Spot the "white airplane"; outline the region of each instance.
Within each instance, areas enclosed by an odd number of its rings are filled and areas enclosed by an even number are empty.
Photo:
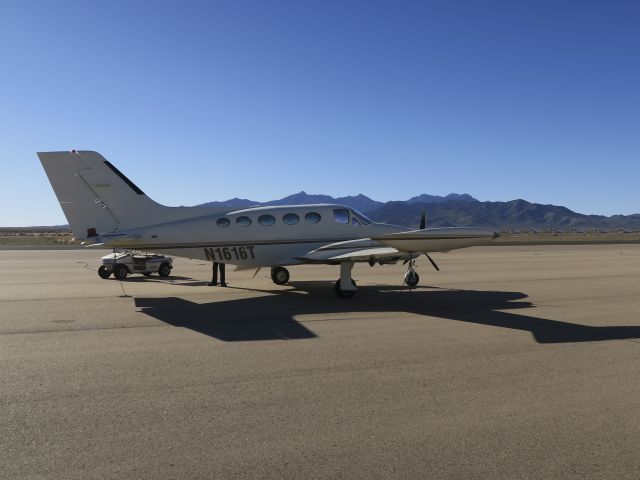
[[[329,204],[273,206],[240,209],[211,207],[167,207],[154,202],[113,165],[95,151],[39,152],[39,157],[76,239],[92,244],[117,249],[151,251],[190,258],[238,265],[239,269],[270,267],[272,280],[279,285],[289,282],[289,273],[285,266],[305,264],[324,264],[339,265],[339,278],[335,284],[335,293],[342,298],[351,298],[358,288],[350,276],[354,262],[367,262],[372,266],[405,261],[409,266],[403,282],[412,288],[419,283],[415,260],[424,253],[437,270],[439,268],[427,253],[440,252],[482,244],[498,236],[494,231],[478,228],[425,228],[424,214],[419,230],[370,221],[365,215],[349,207]]]

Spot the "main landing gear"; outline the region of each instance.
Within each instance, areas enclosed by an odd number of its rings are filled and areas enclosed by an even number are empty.
[[[340,298],[350,298],[354,297],[357,290],[357,286],[355,281],[351,279],[351,283],[354,289],[350,290],[344,290],[342,289],[340,284],[341,280],[337,280],[335,283],[334,288],[336,295]]]
[[[340,298],[352,298],[355,294],[357,290],[357,286],[355,282],[351,277],[351,271],[354,264],[351,262],[342,262],[340,265],[340,278],[336,281],[335,286],[335,291],[336,295]]]
[[[357,291],[357,286],[355,281],[351,277],[351,272],[354,264],[351,262],[342,262],[340,265],[340,279],[336,281],[334,288],[336,295],[340,298],[350,298],[354,297]],[[416,270],[416,258],[412,258],[407,261],[408,265],[408,269],[404,277],[404,283],[411,288],[416,287],[419,283],[420,278]]]
[[[286,268],[282,267],[271,267],[271,278],[274,283],[278,285],[283,285],[287,284],[290,278],[289,272]]]
[[[345,261],[340,263],[340,278],[334,283],[334,289],[337,296],[345,299],[354,297],[357,291],[357,283],[352,279],[351,275],[354,262]],[[420,278],[416,270],[416,262],[417,256],[406,261],[408,269],[404,277],[404,282],[408,287],[413,288],[419,284]],[[271,278],[274,283],[278,285],[284,285],[288,283],[290,278],[289,272],[285,267],[271,267]],[[428,257],[435,269],[440,270],[432,259]]]

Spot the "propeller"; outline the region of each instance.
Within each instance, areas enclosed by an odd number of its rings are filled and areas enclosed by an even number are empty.
[[[428,253],[424,252],[425,255],[433,266],[437,271],[441,271],[440,270],[438,266],[434,260],[430,257]]]
[[[421,217],[420,224],[419,228],[421,229],[419,230],[424,230],[426,227],[426,210],[423,210]],[[434,268],[438,271],[440,271],[439,267],[438,266],[435,261],[431,258],[429,254],[425,252],[423,252],[430,262]]]
[[[434,260],[430,257],[428,253],[424,252],[423,252],[433,266],[437,271],[441,271],[440,270],[438,266]],[[411,261],[411,259],[408,259],[403,262],[403,265],[405,265]]]

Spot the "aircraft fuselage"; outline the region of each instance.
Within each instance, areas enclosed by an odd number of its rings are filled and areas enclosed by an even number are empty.
[[[106,245],[126,249],[149,250],[190,258],[228,263],[250,267],[301,264],[299,257],[328,243],[340,242],[407,230],[403,227],[371,222],[364,216],[342,205],[293,205],[291,206],[259,207],[171,222],[135,229],[120,231],[113,235],[105,235],[103,239]]]

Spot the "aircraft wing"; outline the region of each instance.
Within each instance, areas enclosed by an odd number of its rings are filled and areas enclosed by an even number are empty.
[[[305,263],[322,263],[337,264],[344,261],[378,263],[376,262],[389,263],[394,263],[399,260],[408,258],[412,255],[405,252],[401,252],[396,248],[384,245],[372,239],[368,238],[334,243],[325,245],[302,256],[296,258]]]
[[[372,257],[377,258],[384,258],[392,256],[397,256],[400,252],[396,249],[392,247],[378,247],[376,248],[362,249],[335,255],[329,258],[331,260],[338,260],[365,261],[371,259]]]
[[[371,239],[384,245],[393,247],[405,252],[439,252],[479,245],[483,245],[499,236],[496,232],[488,229],[472,227],[445,227],[441,228],[433,228],[399,232],[374,237]]]
[[[498,234],[490,230],[478,228],[465,228],[448,227],[396,232],[375,237],[332,243],[323,246],[295,259],[307,263],[325,263],[336,264],[344,261],[378,263],[394,263],[400,260],[415,258],[424,253],[433,252],[442,252],[465,247],[484,244],[489,240],[496,238]]]

